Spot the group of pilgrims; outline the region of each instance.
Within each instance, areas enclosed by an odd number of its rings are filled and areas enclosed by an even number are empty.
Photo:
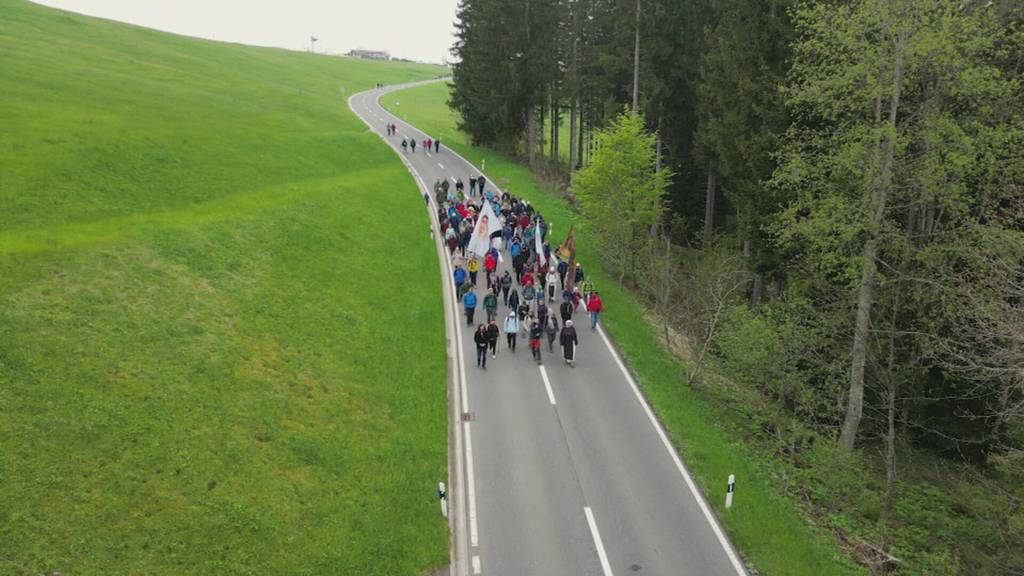
[[[556,340],[564,360],[570,367],[575,364],[579,338],[573,318],[583,308],[589,313],[592,330],[596,330],[603,308],[601,297],[579,263],[571,264],[570,247],[552,248],[549,239],[551,224],[528,202],[489,187],[485,176],[468,177],[468,187],[462,179],[438,180],[433,189],[442,237],[451,257],[457,298],[462,305],[468,325],[473,325],[478,306],[482,306],[487,321],[478,324],[474,336],[478,368],[486,369],[488,352],[492,359],[496,358],[500,336],[504,332],[507,350],[514,354],[519,339],[527,340],[533,359],[541,364],[542,341],[546,340],[549,352],[553,353]],[[511,266],[504,266],[507,260],[511,260]],[[488,222],[493,216],[498,222]]]

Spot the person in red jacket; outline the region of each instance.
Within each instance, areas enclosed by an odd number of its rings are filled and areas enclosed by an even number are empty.
[[[497,261],[493,253],[489,252],[485,258],[484,263],[488,288],[492,287],[492,277],[496,269],[497,265]]]
[[[587,311],[590,313],[591,325],[592,330],[595,330],[598,323],[600,315],[603,311],[603,303],[597,291],[595,291],[590,294],[586,304]]]

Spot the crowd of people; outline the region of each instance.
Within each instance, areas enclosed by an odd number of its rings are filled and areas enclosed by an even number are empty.
[[[525,340],[534,360],[540,364],[545,341],[549,352],[553,354],[557,342],[565,362],[571,366],[575,364],[579,339],[574,320],[583,307],[589,314],[591,329],[596,329],[603,309],[603,302],[578,262],[570,272],[568,263],[549,242],[550,224],[530,203],[503,192],[499,193],[488,187],[486,177],[468,177],[468,189],[463,179],[437,180],[433,189],[442,236],[452,260],[456,295],[462,305],[468,326],[476,322],[478,308],[483,307],[485,321],[477,324],[474,339],[478,367],[486,369],[488,356],[496,358],[502,333],[509,353],[515,353],[519,341]],[[500,235],[493,236],[485,254],[476,254],[469,247],[485,203],[489,203],[500,221]]]
[[[604,307],[600,295],[578,261],[572,264],[551,246],[549,239],[550,223],[528,202],[489,186],[483,174],[464,178],[437,179],[433,189],[441,235],[451,258],[457,298],[463,308],[467,324],[474,325],[478,307],[483,307],[484,322],[478,323],[473,337],[478,368],[486,369],[488,356],[496,359],[502,332],[505,336],[506,350],[515,354],[519,340],[525,340],[535,361],[540,364],[545,341],[549,353],[554,353],[556,342],[563,359],[570,367],[575,365],[579,340],[574,319],[582,308],[589,315],[591,330],[596,330]],[[486,202],[500,222],[500,233],[490,234],[484,253],[476,253],[471,247],[474,232]],[[420,144],[424,150],[440,151],[440,140],[427,137]],[[414,138],[402,137],[402,150],[415,153],[418,141]],[[397,125],[388,122],[385,129],[389,136],[397,136]],[[425,200],[429,206],[430,198],[425,194]]]

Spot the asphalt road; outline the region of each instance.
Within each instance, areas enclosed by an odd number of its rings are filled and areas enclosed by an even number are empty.
[[[558,349],[549,355],[545,341],[543,365],[538,366],[522,341],[516,353],[506,349],[503,335],[496,358],[488,358],[487,370],[476,368],[472,326],[468,326],[453,301],[448,303],[449,338],[456,350],[449,356],[465,378],[455,378],[452,450],[458,451],[450,492],[455,540],[453,573],[519,576],[601,575],[745,576],[742,564],[602,330],[592,331],[582,306],[576,322],[580,341],[575,368],[562,362]],[[431,186],[439,178],[479,176],[480,171],[443,146],[439,152],[401,152],[402,136],[422,141],[428,136],[379,107],[378,98],[399,86],[352,95],[349,106],[402,156],[422,186]],[[482,298],[475,323],[483,322],[482,296],[486,283],[481,270],[477,292]],[[385,136],[387,122],[395,122],[398,135]],[[450,263],[442,261],[442,272],[450,276]],[[458,422],[462,412],[469,413],[469,421]],[[451,285],[446,285],[446,298],[452,300]],[[499,320],[509,309],[499,305]]]

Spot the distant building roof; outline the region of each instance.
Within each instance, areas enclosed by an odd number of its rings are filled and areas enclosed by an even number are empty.
[[[391,58],[387,52],[383,51],[367,50],[355,49],[349,52],[347,56],[366,59],[383,60],[390,60]]]

